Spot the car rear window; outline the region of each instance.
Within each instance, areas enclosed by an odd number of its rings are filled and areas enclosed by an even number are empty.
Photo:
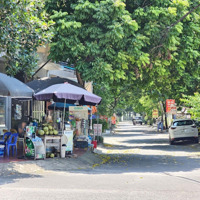
[[[173,126],[183,126],[188,125],[192,125],[195,123],[191,120],[180,120],[182,121],[177,121],[173,122]]]

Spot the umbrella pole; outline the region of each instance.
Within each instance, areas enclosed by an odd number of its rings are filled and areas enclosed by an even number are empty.
[[[64,125],[65,111],[66,104],[66,100],[65,98],[64,104],[63,117],[62,130],[62,135],[64,132]]]
[[[54,105],[53,118],[53,124],[55,124],[55,109],[56,103],[54,101]]]
[[[98,106],[96,104],[97,112],[97,137],[99,133],[98,132],[99,121],[98,112]],[[95,137],[94,138],[95,140]]]
[[[90,111],[90,134],[92,131],[92,106],[90,106],[91,110]]]

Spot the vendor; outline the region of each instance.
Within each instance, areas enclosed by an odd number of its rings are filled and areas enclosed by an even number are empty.
[[[25,128],[27,124],[26,122],[22,122],[18,124],[18,129],[19,137],[23,138],[24,137],[25,129]]]

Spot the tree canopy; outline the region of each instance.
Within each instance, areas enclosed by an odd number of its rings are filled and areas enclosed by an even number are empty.
[[[137,0],[133,1],[129,0],[70,0],[66,1],[50,0],[1,0],[0,5],[1,10],[0,17],[0,50],[6,52],[7,64],[7,72],[12,75],[22,71],[30,74],[35,65],[36,67],[37,60],[35,55],[37,47],[48,41],[51,36],[50,25],[54,22],[50,53],[50,58],[55,61],[65,61],[74,66],[76,70],[79,83],[83,84],[84,81],[93,81],[98,95],[104,91],[105,101],[116,108],[127,107],[131,106],[136,107],[141,106],[141,99],[147,98],[155,103],[160,101],[164,102],[168,98],[175,98],[177,103],[183,94],[191,95],[195,92],[199,92],[200,54],[200,5],[199,0]],[[135,99],[135,101],[130,101],[130,99]]]
[[[193,94],[195,95],[184,95],[182,99],[180,100],[185,104],[182,104],[186,107],[187,107],[188,112],[191,114],[192,119],[200,121],[200,95],[197,91],[196,93]]]
[[[96,83],[107,82],[113,92],[113,85],[117,86],[119,90],[128,85],[132,85],[131,89],[133,94],[137,92],[138,88],[154,100],[165,102],[166,98],[174,98],[178,100],[182,94],[191,94],[199,89],[199,61],[200,55],[199,51],[200,45],[200,5],[198,0],[152,0],[148,1],[142,0],[133,1],[109,0],[100,1],[89,0],[65,1],[59,2],[52,0],[48,0],[46,6],[47,10],[55,24],[55,34],[52,41],[50,56],[55,61],[67,61],[75,66],[80,81],[80,77],[84,80],[90,80]]]
[[[135,80],[136,76],[134,70],[134,65],[137,59],[144,63],[149,63],[147,55],[140,50],[144,44],[141,37],[135,33],[138,31],[138,23],[132,19],[131,14],[126,9],[126,5],[121,1],[106,0],[104,1],[68,1],[61,5],[50,6],[49,4],[54,3],[55,1],[48,0],[48,7],[47,11],[51,14],[51,19],[55,21],[55,35],[53,38],[51,46],[50,57],[54,60],[58,61],[62,60],[64,61],[68,60],[69,64],[74,64],[76,70],[80,73],[83,80],[91,80],[95,82],[118,82],[122,80]],[[52,8],[55,10],[48,10]]]
[[[0,0],[0,7],[1,10],[0,15],[0,51],[5,53],[6,65],[7,73],[11,75],[15,75],[23,72],[28,76],[32,72],[37,65],[37,57],[36,55],[37,47],[43,44],[48,41],[51,36],[51,31],[50,33],[49,28],[53,21],[47,21],[46,13],[43,8],[44,8],[44,1],[38,0]]]

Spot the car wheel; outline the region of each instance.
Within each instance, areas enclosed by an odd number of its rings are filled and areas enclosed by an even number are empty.
[[[169,143],[170,145],[174,145],[174,141],[171,140],[171,138],[169,138]]]

